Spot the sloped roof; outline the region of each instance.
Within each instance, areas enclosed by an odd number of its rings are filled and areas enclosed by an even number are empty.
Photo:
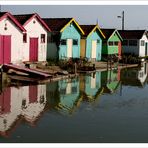
[[[98,25],[80,25],[80,26],[83,30],[85,34],[83,35],[86,37],[90,35],[91,33],[97,29],[98,29],[99,32],[101,36],[101,38],[105,38],[104,34],[103,33],[99,27]]]
[[[52,31],[60,31],[65,25],[69,23],[69,21],[73,18],[43,18],[44,22],[49,26],[47,27],[50,27]]]
[[[44,28],[48,31],[52,31],[50,29],[46,24],[40,17],[37,13],[34,13],[30,14],[26,14],[14,15],[14,16],[24,27],[32,18],[36,17]]]
[[[95,25],[80,25],[83,30],[85,34],[86,37],[87,35],[88,37],[89,33],[91,33],[91,31],[97,26]]]
[[[8,17],[20,30],[25,32],[26,30],[25,29],[17,20],[11,13],[7,12],[0,12],[0,20],[1,20]]]
[[[107,29],[101,28],[102,31],[106,38],[107,39],[109,39],[111,35],[112,35],[115,30],[116,29]]]
[[[118,30],[123,39],[141,39],[142,37],[146,31],[147,30]]]
[[[43,18],[44,21],[52,31],[57,32],[62,32],[65,28],[70,23],[73,21],[76,25],[82,34],[84,34],[84,33],[80,26],[74,19],[75,18]]]
[[[113,29],[101,28],[102,31],[106,38],[107,41],[115,31],[120,39],[121,40],[123,40],[122,37],[119,32],[115,29]]]

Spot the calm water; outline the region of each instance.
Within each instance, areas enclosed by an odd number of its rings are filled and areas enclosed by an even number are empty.
[[[81,75],[80,77],[73,79],[63,80],[56,82],[35,86],[14,87],[4,88],[0,96],[0,142],[17,142],[21,143],[22,142],[26,143],[33,142],[55,143],[62,142],[95,142],[99,143],[114,142],[148,142],[148,103],[147,66],[145,63],[143,68],[135,69],[135,68],[120,70],[115,70],[102,72],[98,72],[94,74],[86,75]]]

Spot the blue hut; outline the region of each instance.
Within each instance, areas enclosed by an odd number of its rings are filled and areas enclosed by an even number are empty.
[[[103,33],[99,27],[98,25],[80,25],[83,30],[85,34],[82,36],[81,41],[81,54],[80,54],[83,59],[85,57],[92,61],[100,61],[101,59],[102,43],[102,39],[105,39],[105,37]]]
[[[76,58],[80,58],[80,43],[81,35],[85,34],[79,25],[75,20],[74,18],[44,18],[45,23],[51,28],[51,32],[48,33],[48,42],[47,49],[48,47],[47,54],[47,59],[61,59]]]

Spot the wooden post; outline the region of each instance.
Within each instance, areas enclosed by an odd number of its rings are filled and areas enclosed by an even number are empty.
[[[77,73],[77,65],[78,64],[74,63],[74,68],[75,76]]]

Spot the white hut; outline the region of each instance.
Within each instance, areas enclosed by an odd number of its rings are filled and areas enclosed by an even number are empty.
[[[36,14],[28,14],[18,15],[14,15],[15,17],[26,30],[26,34],[24,35],[23,42],[24,42],[23,49],[23,54],[22,58],[24,62],[26,61],[35,62],[46,61],[47,51],[47,32],[50,32],[50,29],[48,27],[40,17],[39,15],[35,13]]]
[[[23,37],[23,35],[26,31],[22,25],[9,13],[7,12],[0,12],[0,64],[9,63],[17,63],[23,60],[20,58],[22,57]]]
[[[121,35],[123,39],[122,48],[123,54],[130,54],[135,55],[139,57],[144,57],[148,55],[148,44],[147,31],[145,30],[120,30],[119,32]]]

